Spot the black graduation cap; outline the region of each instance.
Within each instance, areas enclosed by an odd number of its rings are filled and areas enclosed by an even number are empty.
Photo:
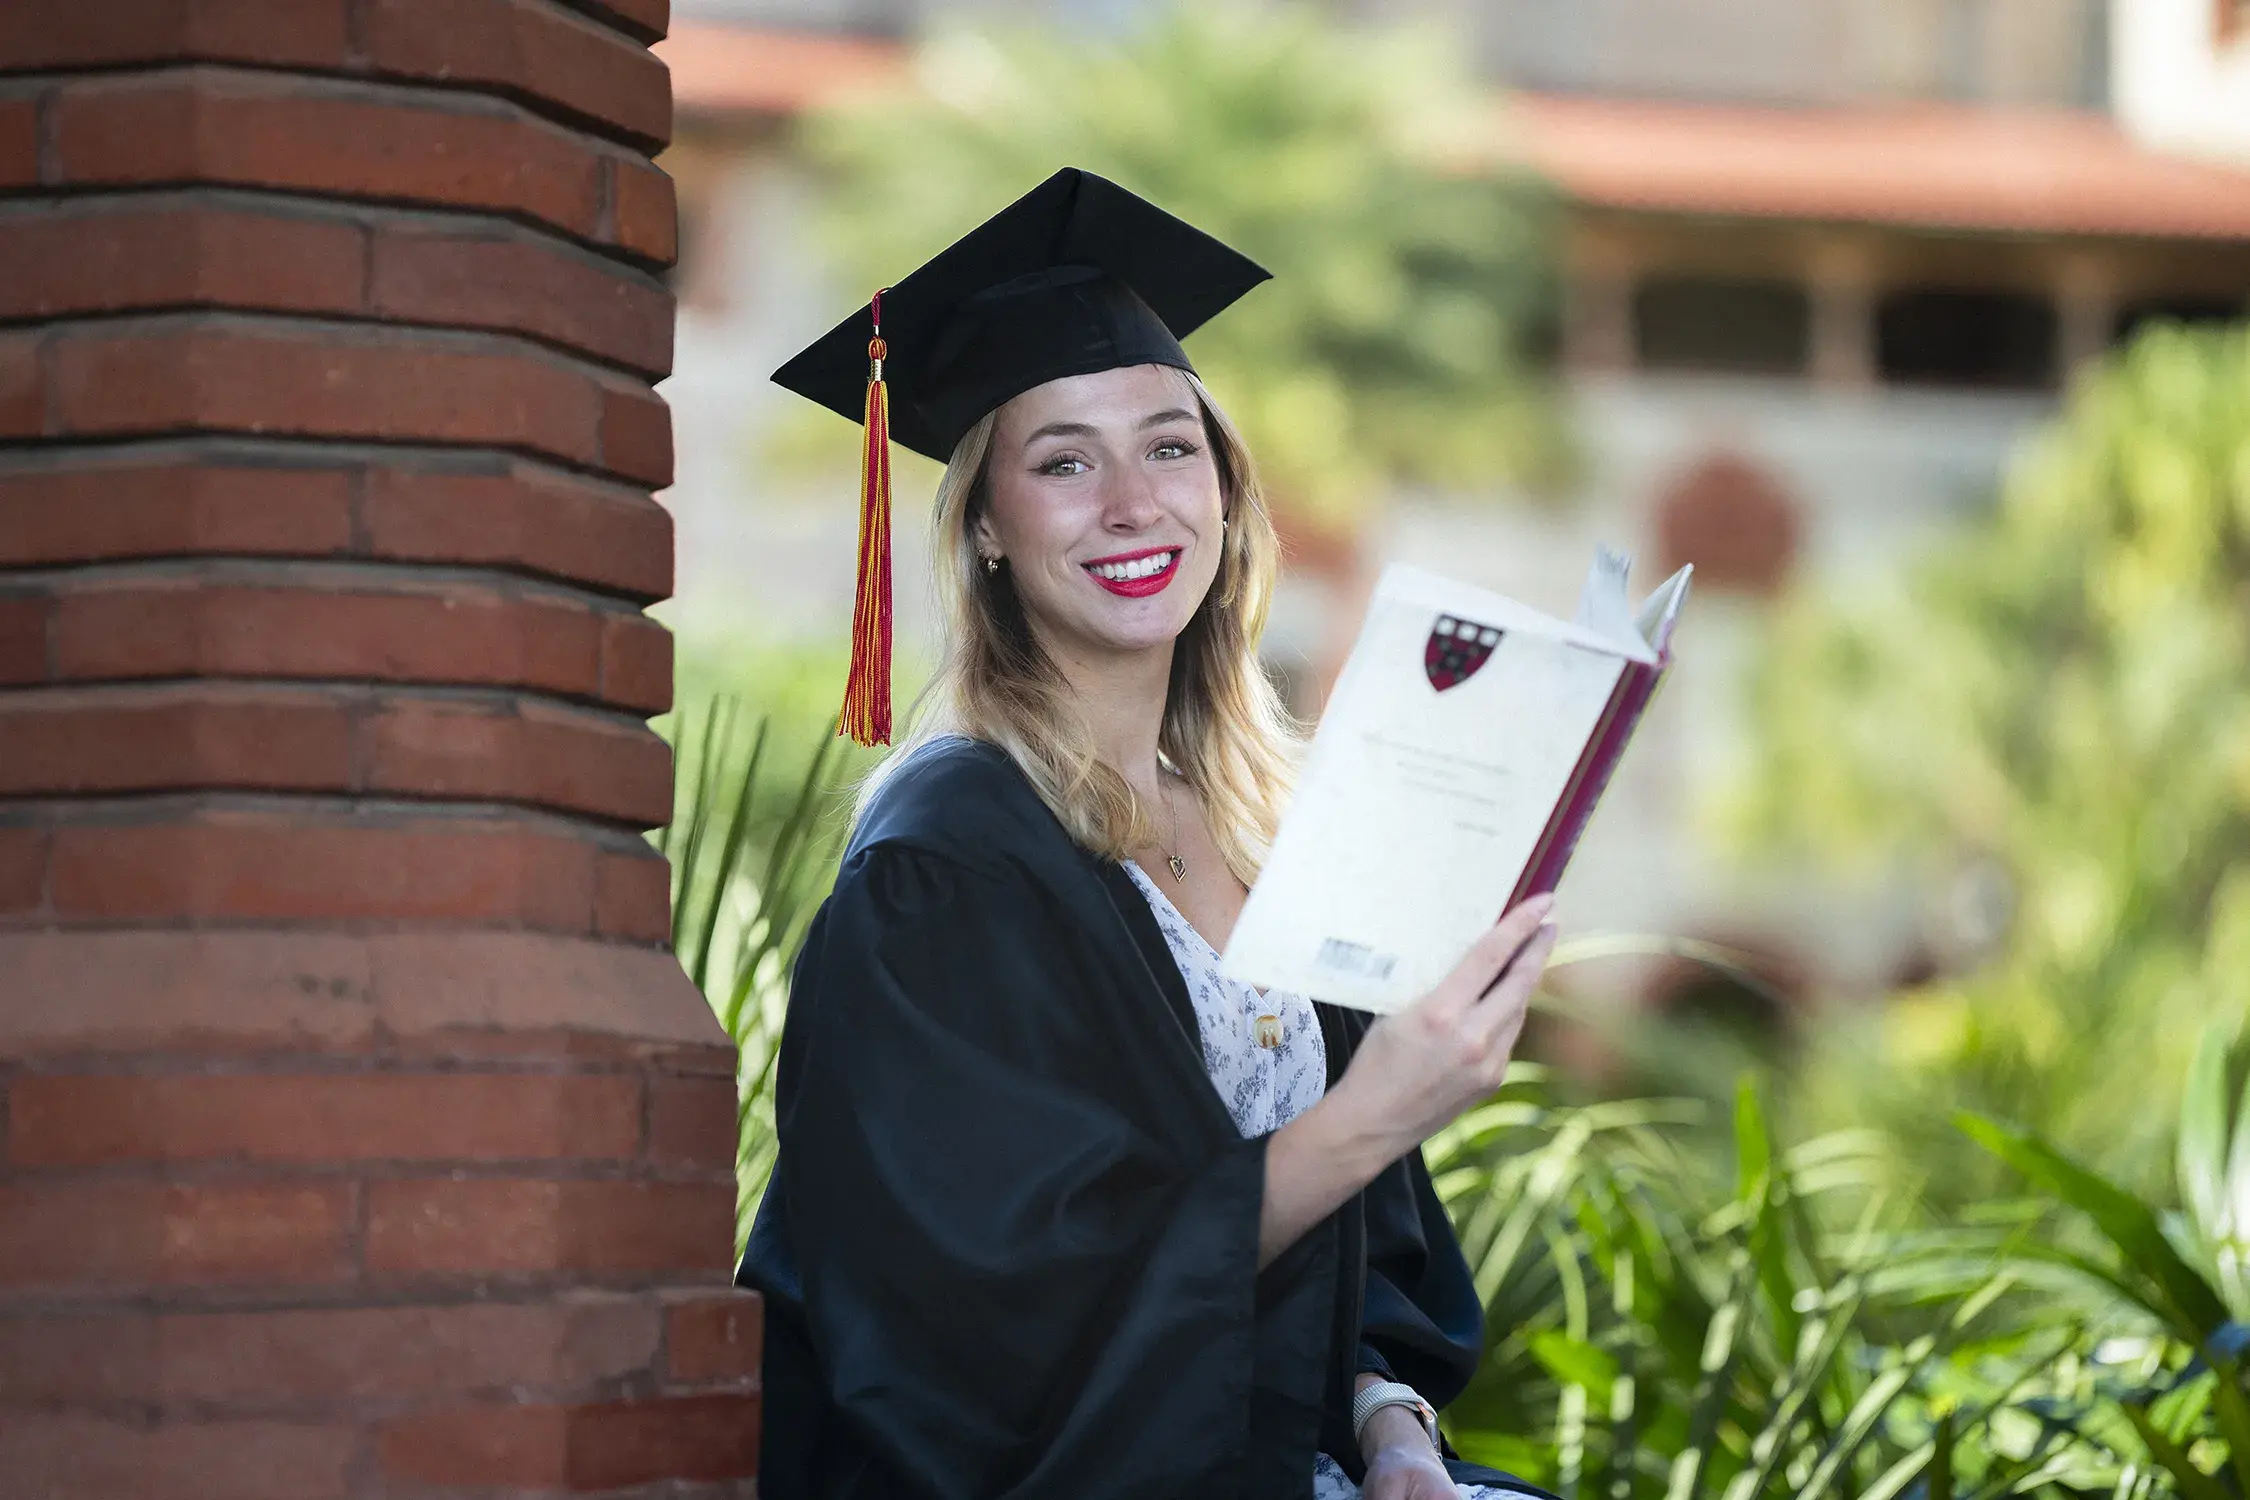
[[[889,348],[884,374],[894,389],[890,437],[914,451],[943,462],[969,427],[1005,401],[1048,380],[1147,363],[1193,369],[1178,342],[1271,274],[1205,233],[1096,174],[1065,167],[880,295],[881,336]],[[870,302],[776,371],[773,381],[853,420],[861,420],[869,375],[867,346],[877,332]]]
[[[891,617],[888,442],[893,439],[942,463],[974,423],[1016,395],[1051,380],[1148,363],[1193,370],[1179,342],[1271,274],[1219,241],[1098,175],[1065,167],[858,310],[774,373],[774,382],[866,425],[859,567],[852,668],[840,730],[864,744],[888,743]]]

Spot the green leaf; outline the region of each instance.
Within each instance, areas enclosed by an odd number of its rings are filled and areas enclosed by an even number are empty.
[[[2159,1429],[2142,1406],[2128,1402],[2118,1404],[2156,1462],[2170,1475],[2186,1500],[2233,1500],[2225,1486],[2193,1464],[2186,1451]]]
[[[2129,1269],[2157,1291],[2158,1306],[2184,1341],[2198,1346],[2226,1320],[2225,1307],[2208,1283],[2178,1254],[2163,1233],[2155,1212],[2146,1204],[2094,1172],[2085,1169],[2037,1139],[1971,1114],[1957,1116],[1959,1127],[1993,1153],[2089,1217],[2117,1249]]]
[[[1715,1435],[1729,1396],[1747,1330],[1745,1324],[1754,1302],[1758,1282],[1756,1264],[1746,1251],[1741,1254],[1730,1295],[1711,1320],[1700,1362],[1699,1378],[1691,1406],[1685,1444],[1674,1459],[1665,1500],[1692,1500],[1703,1491]]]
[[[2206,1233],[2223,1223],[2227,1198],[2227,1036],[2216,1021],[2204,1029],[2192,1061],[2181,1106],[2176,1165],[2179,1190],[2191,1214]]]
[[[1585,1388],[1594,1407],[1606,1409],[1609,1405],[1620,1369],[1616,1358],[1601,1348],[1556,1330],[1545,1330],[1531,1336],[1529,1346],[1533,1357],[1558,1381]]]

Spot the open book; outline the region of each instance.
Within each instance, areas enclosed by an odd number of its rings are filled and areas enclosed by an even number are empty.
[[[1564,623],[1499,595],[1399,564],[1387,569],[1310,747],[1301,785],[1222,957],[1222,972],[1248,982],[1381,1013],[1401,1009],[1447,974],[1472,942],[1516,902],[1553,888],[1670,659],[1669,638],[1687,594],[1691,569],[1681,568],[1634,611],[1627,597],[1628,558],[1605,548],[1598,551],[1575,621]]]

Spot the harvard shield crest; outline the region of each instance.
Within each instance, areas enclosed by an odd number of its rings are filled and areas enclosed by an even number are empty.
[[[1503,634],[1499,629],[1441,614],[1432,630],[1425,647],[1425,672],[1434,689],[1442,692],[1463,683],[1486,663]]]

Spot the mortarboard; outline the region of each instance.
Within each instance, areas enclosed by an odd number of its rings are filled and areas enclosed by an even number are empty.
[[[859,560],[851,671],[839,730],[863,744],[889,743],[890,729],[891,586],[889,548],[889,441],[943,462],[974,423],[1016,395],[1052,380],[1145,363],[1193,370],[1179,342],[1270,274],[1212,237],[1097,175],[1066,167],[873,299],[775,372],[774,382],[865,425]]]

